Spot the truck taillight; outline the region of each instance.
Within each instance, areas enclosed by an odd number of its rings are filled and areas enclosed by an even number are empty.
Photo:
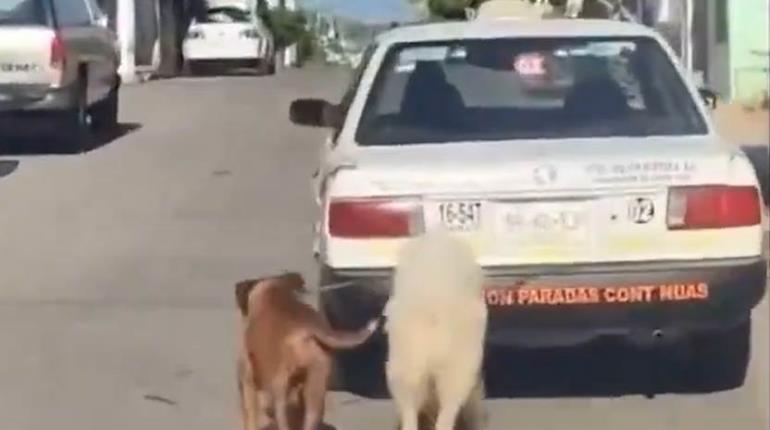
[[[51,39],[50,46],[50,67],[52,72],[51,83],[52,87],[58,88],[62,85],[62,81],[64,74],[66,58],[66,49],[62,38],[59,33],[54,33]]]
[[[356,199],[331,200],[328,210],[328,228],[331,236],[343,238],[393,238],[410,236],[422,231],[422,208],[419,202],[415,200]]]
[[[709,229],[751,226],[759,224],[761,219],[759,194],[757,188],[752,186],[738,186],[712,185],[710,186],[694,186],[672,187],[669,191],[667,219],[668,228],[672,230]]]
[[[59,70],[63,69],[65,65],[66,56],[66,52],[63,40],[60,34],[57,33],[52,36],[50,47],[50,64],[51,68]]]

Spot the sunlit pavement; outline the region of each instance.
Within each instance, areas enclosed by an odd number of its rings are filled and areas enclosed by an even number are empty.
[[[239,279],[289,269],[301,270],[312,278],[311,229],[314,211],[310,182],[322,132],[289,126],[286,115],[290,99],[301,95],[339,97],[345,76],[325,69],[285,72],[276,77],[232,77],[162,81],[126,88],[122,101],[122,121],[131,125],[128,134],[87,154],[75,156],[11,156],[0,162],[0,226],[4,248],[0,279],[0,428],[11,430],[69,430],[240,429],[233,362],[237,322],[233,299],[233,283]],[[765,304],[755,316],[753,357],[746,386],[738,390],[706,395],[661,395],[650,401],[637,394],[615,397],[518,396],[488,401],[491,429],[649,430],[760,429],[768,428],[768,312]],[[341,430],[394,429],[394,410],[390,403],[335,393],[329,406],[328,421]],[[518,363],[506,371],[513,377],[563,373],[557,368],[532,369]],[[602,377],[603,368],[585,368],[572,371]],[[632,375],[645,371],[632,362],[625,372]]]

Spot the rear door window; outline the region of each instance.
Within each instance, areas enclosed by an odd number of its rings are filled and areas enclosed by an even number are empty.
[[[49,21],[47,12],[43,0],[0,0],[0,26],[38,25],[48,25]]]
[[[53,0],[54,9],[57,17],[57,22],[60,27],[79,27],[91,25],[91,17],[90,12],[84,0]]]

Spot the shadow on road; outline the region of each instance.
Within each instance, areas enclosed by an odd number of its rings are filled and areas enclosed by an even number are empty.
[[[532,350],[490,348],[486,351],[484,371],[487,398],[617,397],[631,395],[693,394],[727,390],[739,387],[743,381],[724,378],[712,386],[704,387],[701,381],[694,380],[684,361],[677,360],[675,355],[666,350],[639,350],[620,343],[609,341],[601,341],[580,347]],[[389,397],[384,376],[384,360],[386,345],[383,340],[365,346],[367,350],[349,353],[339,358],[345,373],[343,390],[365,398],[383,399]]]
[[[17,170],[20,163],[18,160],[0,160],[0,178],[3,178],[12,174]]]
[[[185,72],[183,76],[187,78],[200,78],[223,77],[269,77],[270,75],[261,74],[253,68],[232,68],[212,66],[198,68],[193,72],[189,71]],[[162,77],[155,77],[158,79],[162,79]]]
[[[1,136],[0,153],[3,155],[13,155],[17,156],[26,155],[58,155],[71,154],[71,151],[64,150],[64,145],[54,139],[23,136]],[[141,124],[131,123],[121,123],[115,130],[103,133],[97,133],[94,137],[93,144],[83,152],[90,152],[108,145],[129,134],[136,131],[141,128]]]

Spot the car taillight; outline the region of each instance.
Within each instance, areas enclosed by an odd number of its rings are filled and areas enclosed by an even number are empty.
[[[418,201],[408,200],[363,199],[351,200],[345,200],[335,200],[330,202],[328,212],[328,224],[329,232],[333,237],[350,238],[392,238],[409,236],[422,231],[422,207]]]
[[[667,219],[668,228],[672,230],[695,229],[708,229],[750,226],[759,224],[761,219],[759,194],[757,188],[752,186],[735,186],[716,185],[712,186],[694,186],[672,187],[669,191]]]

